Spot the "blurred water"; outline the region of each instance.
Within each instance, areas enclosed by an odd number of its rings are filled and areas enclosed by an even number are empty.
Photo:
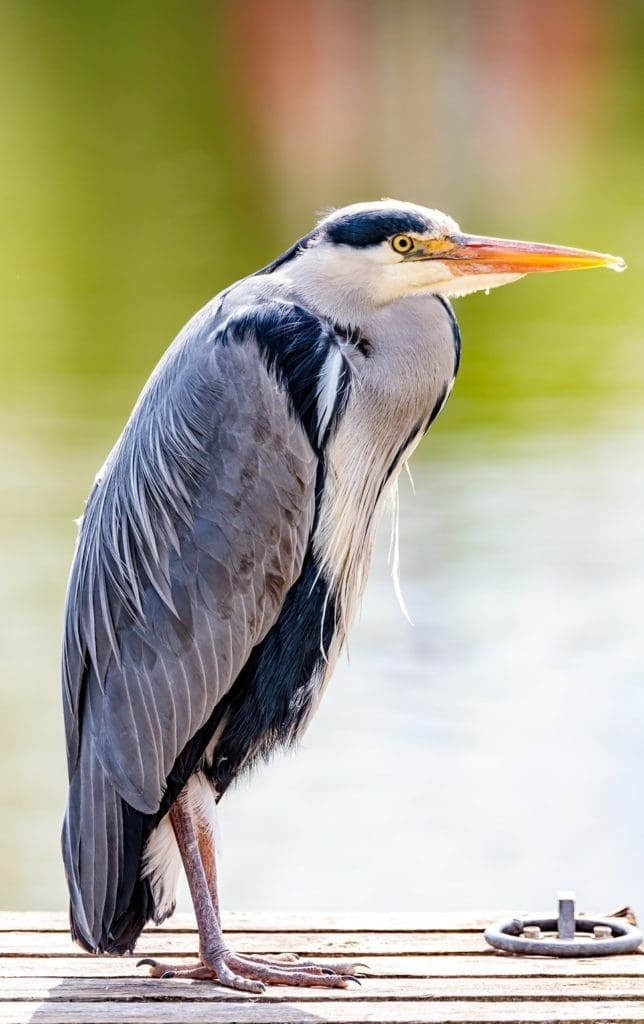
[[[277,758],[231,792],[222,805],[224,903],[239,908],[397,909],[549,906],[557,887],[574,886],[588,906],[608,910],[622,901],[644,904],[640,857],[644,833],[638,798],[642,786],[641,731],[642,716],[644,496],[640,437],[627,434],[540,437],[508,443],[463,434],[456,442],[438,430],[414,464],[415,496],[406,480],[401,483],[402,581],[414,627],[407,624],[396,602],[386,562],[387,536],[384,528],[362,614],[351,643],[299,753]],[[11,679],[2,731],[3,756],[13,768],[3,792],[3,820],[11,823],[0,852],[0,907],[59,907],[65,902],[57,841],[64,796],[63,746],[56,663],[62,590],[73,539],[73,524],[59,513],[87,469],[87,447],[80,444],[72,461],[68,445],[46,458],[18,445],[5,461],[16,487],[9,487],[5,512],[12,527],[2,587],[2,679]]]
[[[557,887],[574,887],[583,903],[609,911],[625,901],[644,906],[641,860],[644,826],[639,808],[642,779],[641,735],[644,710],[642,608],[644,601],[644,484],[639,437],[547,439],[516,445],[500,457],[480,446],[473,459],[464,451],[415,467],[416,496],[402,495],[403,587],[415,627],[408,626],[395,603],[382,545],[359,625],[351,642],[351,664],[342,664],[297,759],[277,761],[223,805],[226,899],[238,906],[396,909],[551,906]]]
[[[416,908],[548,905],[557,886],[573,885],[586,905],[608,910],[624,900],[644,905],[638,862],[642,845],[641,756],[644,487],[642,474],[644,155],[644,6],[636,0],[610,5],[595,0],[429,4],[423,0],[232,0],[121,4],[6,0],[0,5],[0,218],[4,230],[0,256],[0,696],[0,906],[54,909],[66,901],[57,845],[66,783],[58,661],[64,590],[81,502],[151,368],[182,323],[219,288],[264,264],[311,227],[316,210],[389,194],[445,209],[471,231],[579,245],[626,256],[628,274],[569,274],[527,281],[457,303],[465,353],[454,396],[413,463],[417,497],[402,484],[402,585],[416,627],[404,622],[387,576],[384,539],[351,644],[351,663],[342,662],[297,759],[279,758],[228,797],[222,808],[224,902],[236,907]]]

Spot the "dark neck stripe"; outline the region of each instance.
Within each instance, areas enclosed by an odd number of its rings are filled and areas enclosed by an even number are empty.
[[[420,421],[414,425],[396,451],[387,469],[378,491],[377,501],[379,500],[387,484],[396,470],[400,465],[406,451],[418,436],[424,434],[424,422]]]
[[[440,295],[435,295],[446,311],[451,322],[455,355],[454,376],[458,373],[460,365],[462,345],[462,338],[460,330],[453,308],[447,299]]]
[[[352,326],[351,324],[343,325],[336,323],[334,326],[334,333],[345,342],[360,351],[363,356],[368,357],[372,351],[372,344],[362,332],[360,328]]]

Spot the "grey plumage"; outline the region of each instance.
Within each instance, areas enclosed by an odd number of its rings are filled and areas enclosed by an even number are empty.
[[[90,951],[122,952],[133,947],[147,919],[162,920],[173,911],[180,853],[198,912],[200,964],[170,969],[258,994],[266,982],[345,987],[345,968],[267,964],[235,954],[224,942],[219,913],[213,819],[216,802],[244,769],[301,735],[332,672],[366,580],[378,515],[402,467],[449,397],[460,359],[460,331],[446,297],[507,284],[528,272],[604,265],[623,270],[623,262],[608,255],[462,234],[456,222],[437,211],[391,200],[357,205],[330,215],[275,262],[217,297],[187,325],[154,372],[90,495],[80,531],[68,592],[63,658],[63,684],[70,788],[62,838],[74,937]],[[169,966],[151,962],[152,973],[163,978]]]
[[[64,698],[70,789],[62,840],[74,936],[90,950],[121,951],[132,947],[146,919],[166,916],[174,907],[170,881],[146,871],[146,851],[185,782],[198,770],[220,796],[238,773],[278,743],[292,743],[307,722],[332,671],[365,580],[379,511],[403,464],[446,399],[457,367],[460,341],[453,315],[444,299],[420,295],[371,306],[354,294],[355,321],[344,313],[340,288],[337,303],[324,314],[324,269],[310,288],[301,274],[300,256],[313,255],[314,237],[310,236],[288,256],[210,302],[183,330],[152,375],[90,495],[82,521],[68,592],[63,658]]]
[[[277,387],[250,337],[224,345],[216,336],[218,320],[209,306],[176,342],[151,380],[93,490],[82,523],[69,592],[64,659],[68,760],[74,796],[75,772],[84,783],[68,810],[79,815],[83,850],[101,852],[95,877],[117,879],[122,831],[114,791],[134,809],[152,816],[158,811],[175,760],[231,686],[249,654],[273,625],[285,594],[300,573],[313,516],[316,458],[306,437],[289,410],[286,391]],[[101,886],[90,885],[101,920],[93,919],[84,938],[92,944],[112,906],[100,907]],[[69,881],[81,888],[72,841],[65,846]],[[85,755],[78,764],[80,722]]]
[[[70,590],[70,623],[75,628],[66,645],[71,767],[77,755],[78,710],[82,685],[101,763],[128,803],[144,813],[156,812],[175,758],[229,688],[251,650],[270,629],[285,593],[299,574],[313,516],[316,461],[310,446],[250,340],[238,345],[219,345],[207,329],[191,336],[189,368],[186,341],[181,339],[152,381],[91,496],[80,532],[78,556]],[[142,437],[152,455],[142,456]],[[160,402],[162,417],[150,410]],[[79,663],[85,654],[90,666]]]

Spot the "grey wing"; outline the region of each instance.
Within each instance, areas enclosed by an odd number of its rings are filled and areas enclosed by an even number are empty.
[[[86,733],[108,781],[128,804],[145,814],[157,811],[174,761],[232,685],[252,650],[275,622],[287,592],[300,574],[314,515],[317,459],[302,427],[289,406],[288,396],[265,364],[251,336],[220,343],[204,328],[177,341],[150,381],[89,500],[83,520],[68,592],[63,665],[69,772],[72,778]]]

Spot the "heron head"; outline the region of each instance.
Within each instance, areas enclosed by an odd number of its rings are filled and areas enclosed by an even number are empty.
[[[356,204],[334,211],[322,220],[301,251],[298,276],[309,272],[323,289],[325,283],[345,293],[382,305],[411,294],[431,293],[453,298],[519,280],[526,273],[606,266],[616,270],[624,269],[624,261],[611,255],[563,247],[465,234],[452,218],[439,211],[400,201],[384,200]]]

